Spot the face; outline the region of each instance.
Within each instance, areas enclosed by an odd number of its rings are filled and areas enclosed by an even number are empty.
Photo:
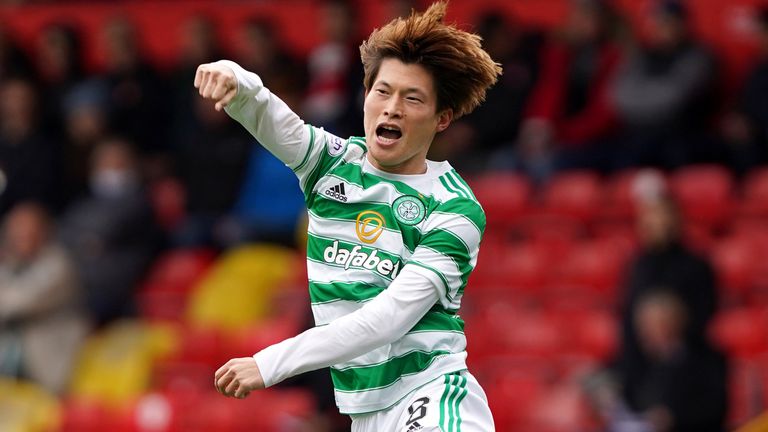
[[[383,59],[378,74],[370,89],[366,93],[364,108],[364,125],[368,150],[368,159],[373,166],[381,170],[397,174],[420,174],[425,172],[426,155],[435,134],[447,128],[452,118],[452,113],[449,109],[437,113],[437,96],[432,76],[423,66],[415,64],[406,64],[396,59]]]
[[[675,210],[668,204],[662,201],[645,202],[639,206],[637,219],[639,234],[643,243],[649,246],[663,246],[668,244],[677,239],[679,232],[679,225],[677,216]]]
[[[641,302],[635,313],[635,323],[641,345],[645,352],[653,356],[662,357],[675,349],[681,342],[683,336],[684,320],[684,312],[681,306],[670,300],[660,299]]]
[[[647,38],[650,44],[654,47],[661,49],[673,48],[683,39],[685,32],[683,23],[677,19],[659,14],[654,14],[649,20],[647,24]]]
[[[600,30],[600,19],[598,11],[588,6],[578,6],[571,11],[568,22],[568,33],[574,42],[581,43],[589,42],[594,40],[598,37]]]
[[[45,243],[46,239],[47,229],[43,217],[36,209],[29,207],[22,206],[17,208],[10,213],[6,222],[4,236],[8,253],[15,258],[21,261],[27,261],[33,259]]]

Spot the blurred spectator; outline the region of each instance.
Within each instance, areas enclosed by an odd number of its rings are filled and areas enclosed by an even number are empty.
[[[294,173],[275,157],[260,146],[254,145],[251,149],[243,183],[234,207],[216,233],[224,247],[231,247],[246,242],[270,242],[292,247],[296,246],[297,225],[305,213],[304,198],[298,186]]]
[[[541,35],[537,32],[527,30],[522,23],[512,21],[499,12],[488,12],[480,17],[477,27],[477,32],[482,38],[484,47],[494,60],[502,65],[504,72],[499,81],[487,92],[485,102],[472,113],[464,118],[454,122],[450,128],[440,134],[430,156],[438,160],[451,159],[456,168],[464,172],[471,171],[480,171],[487,168],[490,160],[491,167],[495,167],[496,152],[502,149],[508,152],[518,134],[519,126],[525,105],[538,75],[538,58],[542,41]]]
[[[35,61],[38,75],[40,79],[42,98],[46,102],[42,108],[43,126],[52,134],[59,136],[64,131],[63,118],[63,105],[66,94],[78,83],[84,78],[82,47],[80,36],[76,28],[66,24],[55,23],[45,27],[37,40],[37,45]]]
[[[713,57],[692,37],[689,27],[689,10],[681,0],[659,0],[652,11],[645,37],[647,43],[630,54],[628,59],[622,67],[612,93],[613,101],[625,126],[625,133],[619,141],[616,168],[640,165],[652,165],[670,169],[708,157],[710,146],[703,133],[708,115],[712,115],[714,67]]]
[[[88,322],[80,303],[80,287],[71,258],[51,237],[51,223],[45,210],[37,204],[19,203],[6,216],[3,227],[3,242],[0,251],[0,373],[34,380],[56,394],[65,390],[75,358],[80,346],[88,331]]]
[[[143,190],[134,151],[126,141],[112,138],[103,140],[93,151],[90,180],[90,193],[71,204],[60,219],[60,234],[62,242],[71,252],[82,278],[86,293],[87,306],[99,325],[132,312],[132,295],[135,287],[153,256],[156,245],[156,232],[153,222],[151,209]]]
[[[210,19],[202,15],[196,15],[187,20],[183,25],[180,37],[180,54],[176,64],[171,74],[170,86],[172,87],[172,139],[175,143],[180,139],[180,135],[186,134],[189,129],[197,126],[194,102],[198,97],[197,92],[192,85],[197,68],[201,64],[218,60],[223,58],[220,48],[215,25]]]
[[[245,69],[257,73],[272,92],[276,94],[294,110],[299,110],[306,86],[307,74],[306,67],[285,48],[281,42],[277,28],[272,22],[263,18],[248,19],[239,30],[236,58]]]
[[[89,163],[93,149],[108,133],[108,121],[107,114],[109,110],[108,95],[108,88],[105,82],[97,78],[90,78],[73,86],[64,96],[63,105],[64,134],[66,141],[63,150],[63,167],[65,175],[64,194],[67,202],[87,192],[90,168]]]
[[[521,126],[516,149],[517,159],[516,164],[537,178],[545,177],[554,170],[572,168],[602,168],[605,164],[608,141],[616,126],[616,114],[609,93],[620,59],[620,51],[616,40],[619,18],[609,0],[570,0],[571,8],[567,23],[558,36],[547,44],[542,54],[540,75],[525,114],[526,118]]]
[[[223,112],[216,111],[213,105],[198,97],[191,101],[195,114],[195,121],[178,140],[175,150],[177,174],[181,180],[186,193],[186,218],[174,234],[174,243],[180,246],[221,245],[222,239],[217,237],[217,228],[235,204],[245,176],[245,172],[254,143],[252,138]]]
[[[616,383],[603,390],[598,406],[607,420],[607,430],[614,432],[723,432],[727,410],[727,368],[724,356],[705,342],[694,343],[685,339],[689,322],[688,310],[680,298],[662,288],[657,291],[646,292],[636,303],[629,318],[634,321],[638,333],[642,357],[640,361],[620,364],[615,373]]]
[[[18,77],[0,83],[0,216],[17,203],[26,200],[33,200],[41,202],[50,209],[56,209],[59,204],[58,184],[59,180],[58,172],[59,166],[58,162],[59,148],[47,137],[42,134],[39,125],[37,93],[32,82]]]
[[[335,134],[344,137],[361,133],[362,120],[360,107],[363,99],[363,87],[362,83],[363,73],[359,60],[359,46],[362,40],[358,35],[356,25],[358,18],[352,2],[345,0],[324,0],[321,12],[320,23],[325,40],[311,52],[308,61],[309,75],[308,92],[303,109],[306,121],[318,127],[324,127]]]
[[[34,76],[32,64],[26,54],[16,43],[8,32],[0,24],[0,80],[5,80],[11,78],[16,78],[25,77],[29,78]]]
[[[759,57],[749,74],[740,95],[738,95],[736,105],[732,111],[726,114],[721,128],[726,150],[726,157],[737,173],[741,174],[761,163],[765,163],[768,158],[768,6],[763,6],[756,15],[755,19],[759,37],[760,47]]]
[[[687,309],[687,323],[684,336],[687,344],[701,345],[706,338],[707,326],[715,313],[717,304],[716,279],[710,263],[690,250],[684,245],[682,235],[682,223],[679,209],[675,201],[662,190],[647,188],[645,196],[639,197],[637,204],[637,225],[641,248],[638,254],[629,264],[623,289],[622,324],[622,346],[620,363],[631,366],[642,361],[644,357],[640,331],[633,316],[639,301],[650,291],[662,287],[679,297]]]
[[[167,93],[161,90],[167,87],[153,67],[142,58],[135,27],[127,19],[117,18],[108,22],[104,29],[107,65],[105,78],[108,86],[109,96],[109,125],[112,132],[128,138],[136,145],[142,155],[157,155],[163,150],[167,139],[165,123],[168,116],[165,103]]]

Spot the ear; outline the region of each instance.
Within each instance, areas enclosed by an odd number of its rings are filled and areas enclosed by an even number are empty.
[[[436,132],[441,132],[449,126],[453,119],[453,113],[452,109],[448,108],[438,113],[438,121],[436,129]]]

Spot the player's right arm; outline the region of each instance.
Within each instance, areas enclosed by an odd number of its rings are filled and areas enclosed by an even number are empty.
[[[222,60],[217,62],[200,65],[196,72],[194,84],[203,98],[213,100],[216,110],[224,109],[229,115],[240,123],[268,150],[288,166],[297,166],[308,150],[309,134],[308,129],[298,115],[291,110],[285,103],[265,87],[259,76],[245,70],[233,61]]]

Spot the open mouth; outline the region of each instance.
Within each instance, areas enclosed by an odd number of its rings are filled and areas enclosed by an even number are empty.
[[[402,137],[402,133],[399,127],[392,125],[381,125],[376,128],[376,135],[382,142],[387,143],[393,142]]]

